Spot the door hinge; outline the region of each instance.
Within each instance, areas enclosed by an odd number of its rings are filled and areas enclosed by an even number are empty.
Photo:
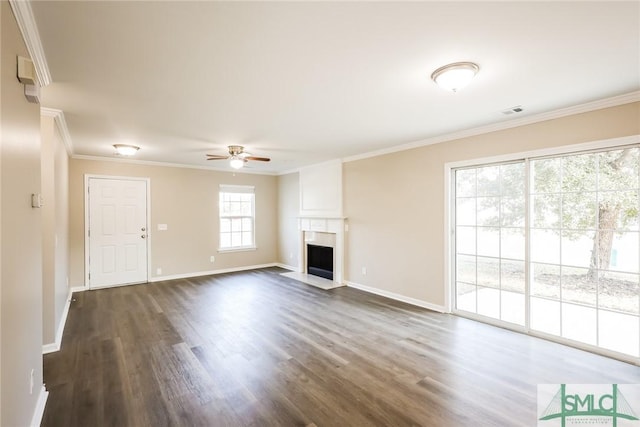
[[[90,230],[88,230],[88,237],[90,237]]]

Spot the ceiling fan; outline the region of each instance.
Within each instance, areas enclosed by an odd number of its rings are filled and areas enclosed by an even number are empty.
[[[239,169],[243,167],[245,162],[252,161],[256,161],[269,162],[271,158],[252,156],[250,153],[244,152],[244,147],[237,145],[228,146],[229,155],[217,155],[207,154],[207,160],[230,160],[230,166],[235,169]]]

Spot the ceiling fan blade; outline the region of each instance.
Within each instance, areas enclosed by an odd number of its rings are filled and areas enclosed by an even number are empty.
[[[223,160],[229,158],[229,156],[214,155],[208,154],[206,155],[208,160]]]
[[[267,162],[268,162],[272,159],[265,157],[248,156],[243,158],[246,160],[260,161]]]

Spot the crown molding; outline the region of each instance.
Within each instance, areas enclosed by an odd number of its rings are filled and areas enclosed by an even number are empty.
[[[350,162],[426,146],[494,132],[523,126],[536,123],[564,117],[632,103],[636,102],[640,102],[640,91],[637,91],[625,94],[546,112],[507,121],[455,132],[434,137],[388,148],[343,158],[343,162]]]
[[[277,172],[267,171],[256,171],[245,168],[231,171],[227,169],[194,165],[145,160],[141,160],[119,157],[108,157],[85,155],[71,155],[72,160],[73,159],[95,161],[100,161],[126,163],[147,166],[167,167],[193,169],[215,171],[215,172],[248,174],[259,175],[276,176]]]
[[[38,82],[41,87],[49,85],[52,81],[50,73],[32,9],[30,1],[26,0],[8,0],[12,9],[20,31],[22,35],[35,68]]]
[[[61,137],[65,147],[68,155],[71,156],[73,155],[73,146],[71,138],[68,129],[63,110],[53,109],[54,108],[41,107],[41,116],[53,117],[56,125]]]
[[[291,169],[278,172],[277,173],[276,175],[278,176],[282,176],[300,172],[300,170],[302,167],[299,168]]]

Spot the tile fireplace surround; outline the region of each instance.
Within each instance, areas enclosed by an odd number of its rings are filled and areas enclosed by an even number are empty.
[[[300,251],[299,256],[300,264],[297,272],[284,273],[283,275],[323,289],[332,289],[337,287],[344,286],[343,281],[344,275],[344,244],[345,218],[299,218],[299,245]],[[312,244],[333,247],[334,253],[334,277],[333,281],[312,275],[307,274],[306,248],[307,244]]]

